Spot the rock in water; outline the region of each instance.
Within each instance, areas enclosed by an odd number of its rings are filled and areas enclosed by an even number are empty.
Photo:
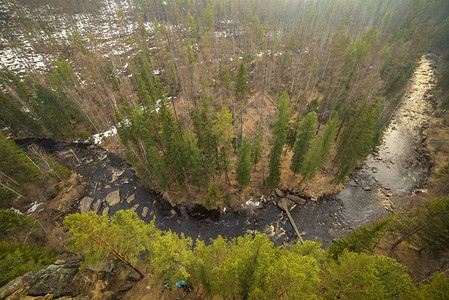
[[[303,205],[306,203],[306,200],[300,197],[293,195],[289,194],[288,196],[287,194],[287,198],[292,201],[298,204]]]
[[[371,187],[369,186],[364,186],[363,189],[365,191],[370,191],[371,189]]]
[[[102,200],[101,199],[97,199],[93,205],[92,204],[92,209],[95,213],[99,213],[98,212],[101,206],[102,202]]]
[[[276,188],[275,191],[276,195],[281,198],[284,198],[285,196],[285,194],[278,188]]]
[[[149,209],[148,207],[144,207],[142,213],[142,217],[146,217]]]
[[[80,202],[80,208],[79,208],[81,213],[85,213],[88,212],[94,199],[91,197],[85,196]]]
[[[110,193],[106,196],[105,200],[108,204],[110,206],[114,206],[120,202],[120,192],[121,191],[117,190]]]
[[[109,215],[109,207],[105,207],[103,210],[102,215],[105,216]]]
[[[136,196],[134,193],[133,195],[129,196],[126,201],[128,202],[126,203],[128,203],[132,202],[135,198]]]
[[[136,204],[130,209],[135,212],[139,206],[139,204]]]

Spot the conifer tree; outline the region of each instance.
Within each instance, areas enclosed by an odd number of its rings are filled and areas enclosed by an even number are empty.
[[[3,107],[0,111],[0,125],[10,128],[11,131],[16,134],[20,131],[28,133],[37,134],[42,130],[41,126],[33,119],[31,114],[24,111],[21,108],[10,96],[0,91],[0,107]]]
[[[310,112],[305,119],[301,124],[299,129],[300,131],[297,136],[294,147],[293,151],[294,153],[291,160],[290,169],[294,174],[298,173],[304,162],[305,157],[308,152],[310,147],[310,143],[311,139],[315,136],[316,126],[317,117],[315,112]]]
[[[215,114],[216,118],[215,119],[214,127],[214,131],[218,147],[220,147],[220,159],[219,161],[220,165],[220,169],[224,170],[225,174],[226,182],[230,183],[228,174],[229,164],[229,155],[233,150],[232,141],[234,137],[233,128],[232,121],[233,123],[232,115],[228,109],[223,105],[221,112]]]
[[[240,148],[238,154],[236,170],[237,175],[236,179],[240,186],[244,187],[249,185],[251,176],[251,169],[252,165],[251,156],[251,144],[248,138],[244,137],[242,146]]]
[[[0,169],[3,173],[12,178],[18,182],[22,183],[27,182],[33,182],[41,178],[41,174],[39,170],[31,160],[15,143],[7,138],[0,131]]]
[[[196,138],[190,130],[186,129],[183,135],[183,141],[182,150],[183,160],[185,164],[185,169],[189,176],[189,181],[194,185],[201,187],[205,187],[207,184],[205,174],[204,175],[200,149],[198,147]]]
[[[254,167],[255,169],[257,165],[260,161],[262,157],[263,151],[264,149],[262,141],[262,131],[260,130],[258,130],[254,139],[252,143],[251,154],[252,165],[253,163]]]
[[[354,111],[352,116],[346,124],[337,144],[337,153],[334,159],[334,163],[339,167],[336,177],[336,182],[339,183],[343,182],[348,174],[358,161],[364,158],[371,150],[373,146],[373,142],[374,134],[373,127],[378,114],[378,107],[375,105],[371,105],[364,103],[358,110]]]
[[[310,180],[314,178],[316,174],[316,169],[326,163],[329,155],[330,149],[332,145],[336,134],[338,123],[338,117],[336,116],[330,120],[325,129],[323,135],[318,138],[309,150],[304,159],[304,161],[300,168],[299,172],[303,177],[302,181],[305,180]]]
[[[212,209],[212,205],[216,203],[216,202],[220,197],[220,191],[216,185],[215,182],[213,182],[209,190],[208,196],[207,197],[205,201],[205,205],[206,209],[210,210]]]
[[[177,183],[180,189],[183,189],[185,185],[185,170],[184,168],[185,164],[183,160],[182,149],[182,133],[180,124],[176,121],[172,112],[166,107],[162,109],[162,118],[162,140],[165,152],[165,159],[166,163],[170,166]]]
[[[278,113],[276,117],[273,121],[272,138],[271,147],[269,157],[269,175],[267,178],[267,182],[268,186],[273,188],[278,186],[280,182],[280,176],[281,174],[280,169],[281,157],[286,138],[288,128],[288,124],[290,117],[290,106],[289,97],[286,91],[279,97],[278,109]]]
[[[203,171],[208,181],[213,175],[218,166],[218,153],[216,143],[216,139],[214,133],[214,122],[212,118],[212,109],[209,102],[203,99],[199,109],[189,111],[194,128],[195,133],[198,140],[198,147],[200,148],[203,161],[204,170]]]

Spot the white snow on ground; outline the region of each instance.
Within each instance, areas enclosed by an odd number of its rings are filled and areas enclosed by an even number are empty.
[[[34,212],[39,206],[43,204],[44,203],[38,203],[37,201],[35,202],[34,202],[32,206],[28,209],[27,214],[30,214]]]
[[[117,130],[115,126],[112,126],[110,129],[101,133],[98,133],[92,136],[91,139],[92,140],[94,144],[101,144],[103,138],[107,138],[107,137],[116,135],[117,134]],[[88,140],[84,141],[86,142],[90,141]]]
[[[254,197],[251,197],[250,200],[246,201],[245,204],[247,206],[255,207],[259,207],[260,205],[260,201],[256,201],[252,198]]]
[[[23,215],[23,213],[19,210],[15,208],[11,207],[9,210],[13,211],[21,215]]]

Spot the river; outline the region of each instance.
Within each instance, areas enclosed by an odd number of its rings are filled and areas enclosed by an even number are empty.
[[[332,240],[347,233],[363,224],[385,216],[394,210],[389,197],[396,196],[405,196],[424,186],[430,169],[430,159],[422,139],[421,132],[431,118],[433,109],[429,94],[434,84],[434,70],[432,56],[423,56],[409,84],[405,95],[385,132],[383,143],[377,152],[370,155],[350,177],[345,187],[337,195],[324,197],[314,201],[308,200],[305,205],[292,208],[291,214],[305,240],[321,239],[324,246],[329,245]],[[142,186],[130,165],[120,158],[95,145],[61,143],[46,139],[27,139],[20,144],[35,143],[54,155],[85,178],[87,185],[86,196],[93,198],[91,207],[96,207],[99,213],[114,214],[117,210],[134,209],[147,223],[155,217],[157,226],[163,230],[170,230],[207,241],[220,235],[231,238],[254,232],[256,230],[266,233],[274,243],[279,244],[296,240],[294,231],[285,214],[271,201],[261,202],[261,208],[245,210],[239,214],[231,212],[224,214],[214,211],[208,212],[202,206],[188,207],[178,205],[173,207],[154,192]],[[113,205],[107,203],[115,196],[119,202]],[[71,151],[77,154],[75,158]]]

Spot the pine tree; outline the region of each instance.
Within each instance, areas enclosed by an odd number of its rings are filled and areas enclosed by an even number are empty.
[[[185,162],[183,161],[182,148],[182,133],[180,124],[176,121],[172,112],[167,107],[163,108],[162,132],[161,137],[165,152],[165,156],[164,158],[167,164],[170,166],[177,183],[180,189],[183,189],[185,186]]]
[[[214,122],[212,118],[212,115],[210,103],[206,100],[201,101],[200,109],[192,110],[191,109],[190,114],[194,128],[195,133],[198,140],[198,146],[201,151],[203,163],[203,171],[208,181],[213,175],[218,166],[218,152],[216,144],[216,138],[214,134]]]
[[[426,203],[425,206],[426,210],[425,215],[421,214],[420,217],[424,226],[422,230],[418,231],[418,234],[425,246],[437,256],[449,248],[449,221],[447,217],[449,210],[449,197],[441,197],[443,198],[438,198]]]
[[[295,174],[299,171],[304,162],[305,157],[308,152],[310,147],[310,143],[311,139],[315,136],[316,129],[316,125],[317,117],[315,112],[310,112],[305,119],[301,124],[299,129],[300,131],[297,136],[293,151],[294,153],[291,162],[290,166],[290,170]]]
[[[228,174],[229,162],[229,156],[231,151],[233,151],[232,141],[234,137],[232,121],[232,115],[227,108],[223,105],[221,112],[215,114],[216,118],[215,119],[214,127],[214,131],[218,147],[220,147],[220,165],[221,169],[225,171],[226,182],[230,183]]]
[[[251,144],[248,138],[244,137],[242,146],[240,148],[238,154],[236,170],[237,175],[236,179],[240,186],[244,187],[249,185],[251,176],[251,169],[252,165],[251,156]]]
[[[262,141],[262,132],[260,129],[256,134],[252,143],[251,154],[251,159],[254,167],[255,169],[257,165],[260,161],[262,157],[263,151],[264,149]]]
[[[326,251],[327,255],[335,260],[338,260],[338,258],[344,251],[348,251],[358,253],[372,253],[374,250],[373,246],[385,234],[388,227],[391,222],[391,219],[383,219],[375,222],[371,225],[365,224],[355,230],[349,234],[346,238],[340,237],[329,246]]]
[[[183,141],[182,150],[183,160],[185,164],[185,169],[189,175],[189,181],[194,185],[202,187],[205,187],[207,184],[205,175],[203,171],[202,161],[200,149],[199,149],[197,144],[197,140],[193,133],[186,129],[183,135]]]
[[[267,183],[269,187],[276,187],[279,185],[281,172],[280,171],[280,161],[282,153],[286,138],[288,128],[288,124],[290,117],[290,106],[288,92],[284,92],[279,99],[278,108],[278,113],[276,117],[273,121],[272,138],[271,147],[269,157],[269,175],[267,178]]]
[[[7,127],[16,134],[20,131],[37,135],[42,129],[40,125],[33,119],[31,114],[24,111],[22,109],[10,96],[0,91],[0,105],[2,108],[0,111],[0,125]]]
[[[206,209],[211,210],[212,208],[212,207],[220,197],[220,191],[216,185],[215,186],[215,182],[213,182],[209,190],[208,196],[207,197],[205,201],[205,205]]]
[[[373,126],[378,115],[378,107],[375,105],[369,105],[365,102],[361,108],[353,112],[353,115],[345,126],[344,130],[339,138],[337,145],[337,153],[334,159],[334,162],[339,168],[336,178],[337,183],[343,182],[348,174],[358,161],[364,159],[372,149],[374,136]]]
[[[325,129],[323,135],[318,138],[309,150],[304,159],[304,161],[300,168],[299,173],[303,176],[303,180],[310,180],[314,178],[316,174],[316,169],[326,163],[329,155],[330,149],[332,145],[336,134],[338,123],[338,117],[336,116],[330,120]]]
[[[12,178],[16,181],[20,183],[30,182],[34,182],[40,179],[42,175],[36,165],[32,161],[30,157],[26,154],[12,141],[8,139],[0,132],[0,169],[3,173]]]

